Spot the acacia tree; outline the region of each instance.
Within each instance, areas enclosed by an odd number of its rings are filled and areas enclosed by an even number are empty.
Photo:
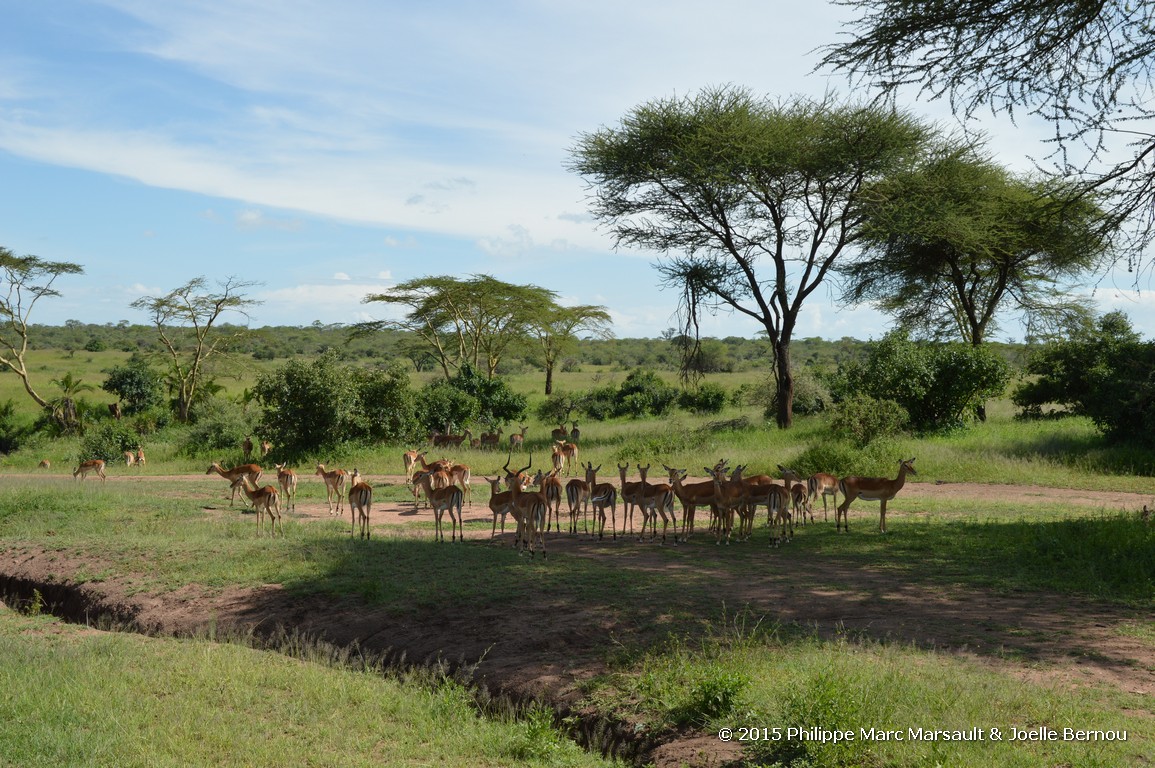
[[[576,345],[578,332],[586,332],[602,340],[614,337],[610,328],[611,318],[604,306],[583,305],[566,307],[555,304],[546,308],[540,316],[530,323],[530,329],[540,348],[546,375],[544,394],[549,395],[553,392],[553,374],[561,355]]]
[[[425,341],[433,352],[446,379],[452,378],[454,371],[467,364],[478,370],[486,370],[488,378],[492,378],[502,358],[511,345],[525,341],[530,326],[553,305],[556,293],[533,285],[523,286],[502,282],[488,275],[474,275],[467,279],[445,276],[429,276],[404,282],[383,293],[367,295],[362,301],[366,303],[380,302],[408,308],[406,315],[400,320],[384,320],[358,324],[354,333],[364,333],[388,328],[412,332]]]
[[[865,189],[863,211],[865,220],[858,243],[865,256],[841,269],[846,278],[843,299],[853,304],[868,302],[899,320],[899,326],[941,339],[960,339],[978,347],[997,326],[997,316],[1010,310],[1021,313],[1029,335],[1070,324],[1071,316],[1087,314],[1086,302],[1072,296],[1069,289],[1080,275],[1098,266],[1111,250],[1102,226],[1103,212],[1087,198],[1072,202],[1066,194],[1053,195],[1047,182],[1015,176],[972,148],[942,147],[917,168],[893,175]]]
[[[30,341],[29,318],[37,302],[42,298],[61,295],[52,286],[61,275],[84,274],[81,265],[68,262],[50,262],[31,255],[17,256],[7,248],[0,247],[0,268],[3,274],[3,294],[0,298],[0,364],[18,375],[27,393],[40,407],[51,411],[51,404],[34,389],[25,363]]]
[[[203,387],[211,364],[215,359],[228,354],[238,341],[248,335],[248,328],[219,324],[225,313],[236,313],[248,319],[247,308],[261,302],[245,297],[244,291],[259,283],[230,278],[218,283],[216,292],[209,289],[205,277],[198,277],[160,297],[143,297],[130,304],[133,308],[147,311],[158,332],[167,362],[168,380],[176,396],[177,418],[183,422],[189,421],[189,409]]]
[[[1148,91],[1155,68],[1155,5],[1148,2],[1086,2],[1082,0],[952,0],[932,3],[921,0],[835,0],[860,14],[849,26],[849,41],[827,47],[822,64],[842,69],[892,95],[907,86],[916,88],[921,96],[948,98],[955,113],[967,119],[983,108],[1013,116],[1026,112],[1053,124],[1054,169],[1060,177],[1083,179],[1082,190],[1099,189],[1112,194],[1110,228],[1133,214],[1141,244],[1150,239],[1155,218],[1155,139],[1151,129],[1155,108]]]
[[[720,86],[691,97],[656,100],[631,110],[617,127],[581,135],[573,152],[572,169],[583,176],[592,188],[591,212],[612,231],[617,245],[654,249],[667,255],[657,266],[666,284],[680,289],[683,332],[697,339],[701,312],[723,309],[739,312],[759,322],[771,342],[776,386],[776,422],[783,429],[792,424],[793,383],[789,346],[804,301],[820,286],[857,237],[860,189],[913,159],[932,131],[911,116],[890,110],[800,98],[782,102],[755,98],[745,89]]]

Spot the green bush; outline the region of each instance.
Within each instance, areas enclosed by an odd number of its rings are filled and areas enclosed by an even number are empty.
[[[106,421],[93,429],[89,429],[82,438],[79,447],[81,461],[101,459],[107,462],[119,461],[123,459],[123,453],[128,450],[134,450],[140,446],[140,438],[127,423],[119,421]]]
[[[403,440],[413,437],[417,431],[416,405],[406,375],[400,367],[374,370],[366,370],[342,363],[335,352],[328,351],[312,361],[290,360],[276,370],[260,376],[253,390],[263,410],[257,432],[274,443],[284,458],[293,458],[332,449],[344,443],[373,440]]]
[[[245,437],[254,431],[252,423],[239,404],[229,399],[219,397],[215,397],[197,403],[195,421],[189,425],[185,432],[178,449],[181,454],[192,457],[210,453],[217,458],[225,459],[230,452],[239,456],[240,447]]]
[[[834,407],[830,422],[830,430],[836,437],[846,440],[859,447],[863,447],[877,438],[890,437],[900,434],[909,421],[909,415],[903,407],[893,400],[877,399],[865,394],[856,394],[840,402]]]
[[[727,391],[722,386],[709,382],[704,382],[697,389],[681,391],[678,400],[679,406],[685,410],[700,414],[716,414],[721,412],[725,407],[727,400]]]
[[[918,431],[942,430],[957,427],[974,418],[987,400],[1002,395],[1010,378],[1010,366],[991,349],[959,343],[923,343],[912,341],[904,333],[892,332],[878,342],[870,343],[865,361],[842,365],[832,381],[832,390],[836,400],[845,400],[855,395],[864,395],[879,400],[890,400],[902,406],[909,415],[909,426]]]

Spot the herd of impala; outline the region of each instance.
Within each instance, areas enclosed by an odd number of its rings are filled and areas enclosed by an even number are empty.
[[[848,530],[847,508],[856,498],[880,502],[880,531],[886,532],[886,504],[902,489],[908,473],[915,475],[914,458],[900,461],[896,479],[816,473],[804,479],[788,468],[778,464],[782,485],[768,475],[746,476],[744,464],[730,468],[727,459],[704,469],[708,480],[687,482],[688,470],[663,465],[667,481],[650,482],[650,465],[636,465],[639,481],[628,481],[629,464],[617,465],[619,486],[597,480],[601,466],[580,462],[585,479],[573,478],[563,484],[560,474],[578,463],[577,424],[572,431],[553,430],[552,469],[529,474],[533,466],[532,453],[526,467],[510,468],[514,447],[521,447],[526,428],[510,436],[510,456],[496,477],[483,479],[490,484],[491,538],[496,537],[499,518],[503,534],[507,515],[516,521],[515,545],[519,551],[545,554],[545,533],[562,531],[562,498],[568,506],[567,532],[577,535],[579,526],[589,535],[604,539],[608,509],[611,538],[637,535],[639,540],[656,541],[658,517],[662,522],[661,543],[672,533],[674,542],[688,542],[695,530],[697,509],[709,509],[708,528],[718,543],[750,539],[759,508],[765,507],[774,547],[792,538],[795,519],[802,524],[814,521],[813,505],[820,496],[828,522],[827,496],[833,497],[837,531]],[[413,450],[403,453],[407,483],[412,489],[415,510],[422,494],[435,517],[435,540],[444,542],[443,515],[449,511],[452,542],[464,539],[462,508],[471,504],[471,467],[445,459],[427,463],[424,451]],[[248,463],[226,468],[214,461],[205,474],[217,474],[230,482],[230,507],[239,489],[256,509],[258,535],[262,534],[264,516],[268,513],[271,536],[281,531],[281,498],[286,509],[295,509],[297,474],[283,464],[276,464],[278,487],[258,485],[264,471],[258,464]],[[351,517],[350,534],[370,539],[369,519],[373,490],[355,468],[351,476],[346,470],[317,464],[315,474],[324,481],[329,515],[341,515],[343,500],[347,499]],[[72,475],[84,480],[90,472],[106,480],[104,460],[82,461]],[[143,452],[131,461],[126,451],[127,464],[144,464]],[[617,501],[622,501],[621,530],[617,526]],[[640,513],[640,533],[634,527],[635,509]],[[675,510],[675,501],[682,507],[680,523]],[[268,455],[268,443],[262,443],[262,453]],[[253,444],[246,438],[249,453]]]

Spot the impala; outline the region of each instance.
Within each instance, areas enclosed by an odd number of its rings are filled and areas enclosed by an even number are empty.
[[[774,485],[769,489],[768,504],[768,514],[767,523],[773,532],[774,522],[780,526],[780,531],[778,535],[772,535],[771,546],[777,547],[784,541],[790,541],[793,536],[793,522],[791,502],[791,493],[781,486]]]
[[[591,487],[589,480],[589,475],[592,463],[587,466],[583,462],[582,466],[585,473],[586,479],[573,478],[567,483],[565,488],[570,517],[570,533],[577,534],[577,518],[580,511],[582,515],[584,525],[589,523],[585,513],[588,509],[588,503]]]
[[[838,491],[844,495],[844,501],[836,509],[836,531],[840,530],[839,516],[841,513],[841,523],[848,532],[848,507],[857,498],[872,501],[880,501],[880,532],[886,533],[886,512],[887,502],[895,497],[904,485],[907,473],[917,475],[913,457],[908,460],[901,460],[897,477],[893,480],[885,478],[848,476],[841,479],[838,485]]]
[[[512,492],[500,490],[502,480],[500,476],[492,479],[485,477],[485,481],[489,483],[491,488],[491,493],[488,505],[493,515],[493,527],[491,533],[491,540],[497,536],[497,522],[499,515],[501,519],[501,531],[503,535],[506,517],[511,512],[512,504]]]
[[[278,527],[280,527],[282,538],[284,535],[283,526],[280,525],[281,520],[277,489],[270,485],[259,488],[254,484],[249,482],[249,475],[241,474],[233,483],[234,491],[238,486],[249,499],[257,515],[257,536],[261,535],[264,514],[268,512],[270,523],[270,534],[275,537]]]
[[[560,445],[560,450],[564,459],[562,464],[567,465],[566,473],[569,474],[569,468],[573,466],[577,462],[578,454],[578,446],[573,443],[563,441]]]
[[[315,474],[323,479],[326,489],[327,502],[330,516],[341,513],[342,495],[348,475],[347,471],[339,468],[331,470],[326,470],[325,465],[318,463],[316,467]],[[336,510],[334,513],[333,500],[334,495],[336,499]]]
[[[420,470],[415,473],[413,480],[414,507],[417,511],[421,492],[426,490],[426,502],[432,509],[432,500],[426,488],[434,491],[443,490],[453,485],[452,479],[448,471],[431,469]]]
[[[547,474],[539,470],[533,480],[533,484],[538,486],[540,492],[544,494],[547,500],[547,510],[544,531],[548,532],[550,528],[550,521],[552,516],[556,529],[560,534],[560,508],[563,491],[563,486],[556,469]]]
[[[267,457],[272,450],[272,442],[263,439],[260,443],[260,448],[262,457]]]
[[[424,453],[415,450],[408,450],[402,454],[407,482],[411,482],[415,468],[419,458],[424,456]]]
[[[578,423],[576,421],[572,423],[572,428],[569,434],[569,442],[576,444],[579,442],[580,436],[580,431],[578,427]]]
[[[673,519],[676,541],[677,525],[673,504],[674,494],[672,488],[669,484],[647,484],[647,475],[651,465],[643,467],[639,463],[637,467],[641,480],[641,487],[637,498],[643,512],[643,539],[647,520],[651,521],[651,542],[656,536],[656,521],[659,513],[663,521],[663,530],[662,543],[665,543],[670,520]]]
[[[703,468],[713,479],[715,490],[714,500],[718,511],[718,528],[716,536],[716,544],[720,544],[723,537],[729,545],[735,511],[741,509],[746,500],[747,488],[743,483],[741,475],[744,468],[741,464],[734,469],[729,480],[725,476],[725,467],[717,464],[713,469]]]
[[[555,442],[568,440],[569,432],[565,427],[564,423],[557,428],[551,431],[551,437]]]
[[[815,473],[807,479],[808,493],[808,500],[814,500],[821,494],[824,508],[824,521],[828,521],[827,496],[833,497],[837,509],[837,496],[839,489],[839,481],[836,476],[825,473]]]
[[[496,432],[490,433],[483,433],[480,438],[480,445],[482,448],[495,449],[498,447],[500,440],[503,435],[503,430],[499,427]]]
[[[510,451],[515,450],[521,450],[523,445],[528,427],[523,424],[520,428],[520,433],[516,433],[509,435],[509,443]]]
[[[454,463],[449,465],[448,472],[452,482],[460,484],[462,491],[467,502],[470,507],[472,506],[471,481],[471,468],[467,465]]]
[[[778,468],[789,491],[794,514],[800,514],[800,521],[804,526],[807,522],[805,513],[809,512],[810,522],[813,523],[813,511],[809,501],[809,482],[805,481],[794,471],[779,464]]]
[[[295,510],[295,499],[297,484],[297,474],[292,470],[286,468],[286,464],[274,464],[277,471],[277,477],[281,492],[285,500],[285,508]]]
[[[351,529],[350,534],[352,538],[358,523],[360,524],[360,537],[369,540],[371,536],[369,525],[372,496],[372,486],[362,481],[358,470],[354,469],[351,479],[351,486],[348,493],[348,501],[351,512]]]
[[[626,482],[626,474],[629,468],[628,462],[625,466],[618,465],[618,469],[621,482],[620,494],[623,502],[623,536],[625,536],[626,528],[626,518],[629,517],[629,522],[630,534],[633,535],[633,510],[637,503],[637,496],[642,484],[639,482]]]
[[[795,513],[801,516],[804,523],[808,514],[812,524],[813,522],[813,510],[807,492],[807,486],[804,484],[796,484],[791,489],[791,494],[792,506]]]
[[[425,471],[415,474],[415,482],[420,484],[424,491],[435,516],[435,541],[444,542],[443,529],[443,518],[445,511],[449,511],[451,522],[451,543],[458,541],[458,528],[461,528],[460,537],[464,542],[462,514],[463,493],[458,486],[451,484],[445,487],[435,489],[432,485],[432,476],[437,473]]]
[[[124,451],[123,456],[127,467],[133,467],[136,463],[136,453],[133,451]]]
[[[522,545],[522,553],[527,543],[532,557],[535,557],[535,540],[540,541],[543,558],[546,554],[543,526],[546,520],[548,501],[544,493],[523,491],[521,480],[525,472],[532,467],[532,453],[527,467],[512,471],[509,467],[509,457],[504,468],[506,475],[506,482],[510,489],[514,514],[519,517],[519,540]]]
[[[616,507],[617,491],[611,483],[597,483],[596,474],[601,468],[600,464],[596,469],[590,461],[586,470],[586,481],[589,487],[589,501],[600,522],[600,526],[594,523],[598,530],[598,539],[604,538],[604,529],[606,520],[605,509],[607,505],[611,507],[611,530],[612,536],[616,541]]]
[[[241,445],[242,450],[245,461],[247,462],[251,461],[253,448],[254,446],[250,436],[247,435],[244,439]]]
[[[555,442],[552,451],[551,457],[553,469],[555,472],[559,472],[565,467],[566,455],[561,448],[565,444],[563,440],[561,442]]]
[[[100,478],[102,482],[106,481],[106,476],[104,471],[105,461],[98,459],[82,461],[72,473],[74,478],[79,477],[80,480],[85,480],[89,472],[95,472]]]
[[[40,468],[49,469],[51,468],[51,464],[50,460],[44,459],[39,462],[38,467]]]
[[[688,541],[689,535],[693,532],[696,509],[700,506],[713,506],[715,489],[713,480],[688,484],[683,483],[688,474],[688,470],[681,470],[662,465],[669,474],[669,480],[676,496],[683,505],[683,518],[681,536],[683,542]]]
[[[233,505],[238,487],[237,480],[243,476],[247,476],[255,488],[263,472],[260,466],[255,464],[247,464],[239,465],[227,470],[223,468],[220,462],[213,462],[207,470],[206,474],[216,473],[230,482],[232,493],[230,499],[230,506]]]

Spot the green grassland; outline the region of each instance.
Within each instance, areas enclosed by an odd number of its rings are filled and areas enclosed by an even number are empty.
[[[108,484],[74,482],[64,471],[78,459],[75,440],[36,441],[0,461],[0,553],[10,560],[35,551],[86,563],[78,578],[95,583],[115,579],[142,593],[162,595],[193,583],[210,590],[278,584],[294,595],[351,598],[407,616],[464,604],[499,609],[544,593],[636,626],[638,635],[606,643],[609,673],[586,684],[587,703],[654,729],[796,726],[835,729],[1047,727],[1127,731],[1128,741],[1019,743],[857,740],[834,744],[799,738],[764,739],[746,744],[748,757],[766,765],[1142,766],[1155,745],[1155,710],[1146,696],[1105,687],[1050,684],[1025,674],[1033,663],[1010,656],[995,663],[852,633],[832,639],[724,599],[714,581],[766,569],[768,533],[760,528],[750,544],[718,549],[704,536],[685,546],[644,549],[665,567],[640,566],[620,553],[646,545],[589,542],[586,557],[561,553],[533,562],[504,547],[435,545],[430,521],[377,531],[372,543],[349,541],[347,522],[302,523],[287,515],[285,539],[256,539],[252,515],[209,516],[205,500],[222,498],[223,481],[204,472],[212,455],[182,455],[174,432],[147,437],[147,468],[111,467]],[[0,687],[15,694],[0,700],[0,765],[177,765],[204,748],[204,765],[301,764],[293,755],[318,755],[313,764],[584,764],[588,759],[559,738],[539,712],[512,723],[481,719],[458,684],[428,679],[399,690],[381,676],[204,640],[157,640],[79,631],[43,617],[0,613]],[[866,569],[915,588],[1079,598],[1133,616],[1118,631],[1155,647],[1155,529],[1130,510],[1090,510],[1060,501],[1033,504],[941,499],[905,509],[896,501],[890,536],[877,534],[872,503],[852,507],[855,535],[837,535],[829,525],[812,525],[772,557],[784,568],[829,564],[842,575]],[[996,401],[986,423],[950,434],[889,440],[853,454],[835,471],[893,475],[900,457],[917,457],[918,482],[972,482],[1150,493],[1155,464],[1151,451],[1105,444],[1086,419],[1017,422],[1008,401]],[[665,420],[584,422],[579,459],[591,461],[616,484],[618,464],[699,469],[723,457],[758,474],[820,457],[832,442],[823,417],[803,417],[787,432],[766,424],[758,408],[733,406],[710,418],[681,412]],[[36,374],[46,381],[68,372],[94,383],[127,352],[78,352],[38,356]],[[320,460],[378,476],[402,474],[401,445],[355,447]],[[625,371],[584,367],[558,375],[555,388],[574,392],[625,377]],[[547,464],[550,426],[530,418],[526,451],[513,461]],[[473,466],[475,479],[500,469],[507,454],[462,448],[450,455]],[[222,383],[239,394],[270,361],[255,361]],[[513,388],[541,401],[541,373],[509,376]],[[303,467],[302,499],[323,500],[322,485]],[[0,400],[26,397],[13,375],[0,375]],[[750,370],[714,379],[729,389],[765,376]],[[124,477],[194,475],[179,484],[123,482]],[[410,499],[404,485],[379,483],[378,500]],[[851,592],[857,585],[843,575],[823,587]],[[41,457],[53,460],[53,471],[30,477]],[[401,723],[414,723],[419,736],[400,735]],[[474,504],[484,504],[488,488],[477,484]]]

